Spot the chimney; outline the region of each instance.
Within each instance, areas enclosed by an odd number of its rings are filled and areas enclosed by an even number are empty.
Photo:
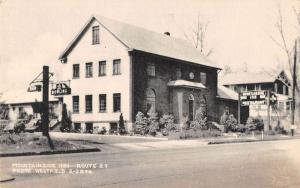
[[[165,35],[170,36],[170,32],[164,32]]]

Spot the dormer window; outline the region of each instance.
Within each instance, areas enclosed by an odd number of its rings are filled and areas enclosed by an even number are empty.
[[[96,26],[92,27],[92,43],[93,45],[98,44],[100,43],[99,36],[99,26]]]

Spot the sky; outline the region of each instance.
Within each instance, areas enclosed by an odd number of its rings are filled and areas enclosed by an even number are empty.
[[[175,37],[186,39],[184,33],[189,34],[195,26],[199,14],[201,22],[209,22],[205,41],[206,49],[213,48],[213,53],[209,58],[223,68],[227,64],[235,71],[240,71],[247,67],[249,71],[257,71],[263,69],[273,69],[286,62],[286,57],[280,48],[271,40],[271,36],[276,39],[280,39],[275,24],[278,19],[278,8],[282,13],[288,46],[292,48],[295,37],[299,36],[300,30],[292,7],[300,11],[300,0],[294,0],[28,0],[24,1],[16,0],[0,0],[0,92],[17,89],[27,88],[29,83],[41,72],[43,65],[50,65],[50,71],[56,73],[61,67],[58,57],[83,26],[93,13],[141,27],[161,33],[168,31]],[[60,79],[56,75],[55,79]]]

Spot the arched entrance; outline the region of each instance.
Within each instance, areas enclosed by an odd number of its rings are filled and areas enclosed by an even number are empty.
[[[156,110],[156,97],[155,90],[151,88],[148,88],[146,91],[146,106],[147,112],[155,112]]]

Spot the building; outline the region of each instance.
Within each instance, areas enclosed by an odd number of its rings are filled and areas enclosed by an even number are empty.
[[[277,100],[277,104],[272,106],[271,111],[271,115],[274,121],[281,119],[289,118],[291,111],[291,107],[292,101],[290,96],[291,84],[289,79],[287,75],[284,70],[279,71],[281,72],[271,73],[266,72],[262,73],[252,73],[248,72],[236,73],[231,73],[224,76],[220,79],[221,84],[226,87],[231,89],[237,92],[252,91],[258,91],[267,90],[272,92],[276,94]],[[249,105],[249,114],[245,114],[241,113],[244,122],[248,116],[256,117],[257,116],[267,117],[267,105]]]
[[[215,120],[219,116],[216,112],[217,88],[218,73],[220,69],[215,64],[204,57],[199,51],[186,41],[172,37],[168,32],[162,34],[99,16],[92,16],[74,39],[65,49],[59,58],[64,67],[62,71],[64,80],[71,80],[70,84],[73,94],[63,96],[63,100],[72,112],[72,120],[76,129],[80,128],[86,131],[97,128],[105,127],[112,130],[116,130],[120,114],[122,113],[128,130],[131,129],[138,111],[145,113],[150,110],[163,114],[172,113],[175,117],[176,123],[181,123],[186,116],[193,120],[196,109],[201,105],[206,106],[209,120]]]
[[[0,103],[5,104],[8,108],[9,111],[6,112],[6,114],[1,114],[1,116],[4,120],[9,113],[11,115],[10,119],[12,120],[28,118],[28,116],[36,117],[39,118],[39,113],[34,111],[33,106],[36,102],[42,102],[42,93],[40,92],[28,92],[25,90],[12,90],[4,93],[3,94],[0,100]],[[49,96],[49,111],[50,119],[61,119],[61,114],[62,106],[58,99],[50,95]]]

